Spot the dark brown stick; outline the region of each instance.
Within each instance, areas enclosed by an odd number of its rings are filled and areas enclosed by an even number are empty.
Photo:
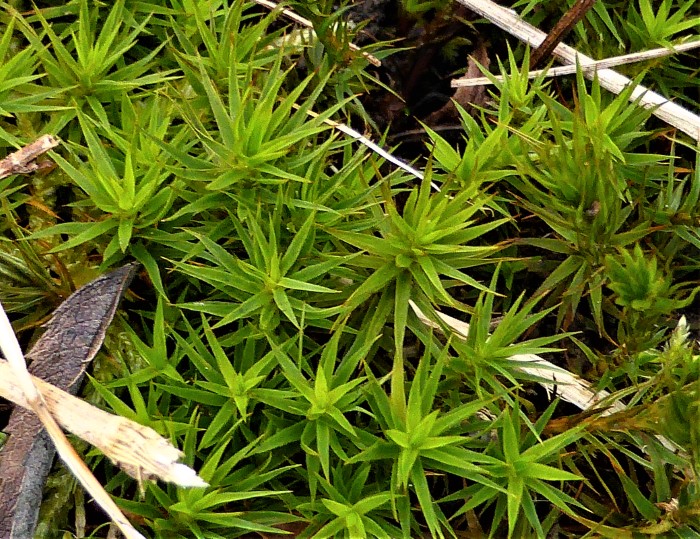
[[[535,69],[549,58],[556,47],[568,34],[593,6],[596,0],[577,0],[575,4],[566,12],[549,33],[543,42],[532,53],[530,61],[530,69]]]

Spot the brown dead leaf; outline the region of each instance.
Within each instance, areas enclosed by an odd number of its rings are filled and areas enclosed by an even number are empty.
[[[482,86],[476,87],[458,87],[452,97],[443,107],[432,113],[425,119],[425,123],[431,127],[446,123],[450,123],[457,120],[459,116],[455,106],[455,102],[468,110],[474,106],[480,106],[486,103],[487,95],[486,88]],[[465,77],[469,78],[481,76],[482,72],[479,68],[479,64],[485,68],[488,68],[490,64],[486,44],[480,40],[477,44],[473,54],[468,59],[468,65]]]

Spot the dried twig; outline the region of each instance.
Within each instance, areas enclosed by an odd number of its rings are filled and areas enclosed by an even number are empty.
[[[293,21],[309,28],[313,29],[313,23],[309,20],[297,14],[293,11],[282,7],[281,13]],[[380,60],[374,56],[362,50],[351,42],[349,45],[350,49],[360,53],[360,54],[372,64],[378,67],[382,65]],[[253,0],[258,4],[272,10],[279,8],[277,3],[267,0]]]
[[[43,135],[37,140],[15,152],[0,161],[0,180],[14,174],[26,174],[34,172],[42,166],[34,161],[44,153],[55,147],[59,144],[59,140],[51,135]]]
[[[684,52],[700,47],[700,40],[681,43],[670,48],[660,48],[613,57],[588,63],[584,63],[579,66],[583,73],[594,72],[598,70],[662,57]],[[493,75],[489,77],[464,77],[452,80],[451,86],[456,88],[463,87],[490,85],[496,82],[503,82],[505,77],[498,75]],[[548,69],[536,70],[528,72],[528,78],[535,78],[540,76],[551,77],[574,74],[577,70],[577,65],[569,65],[565,66],[553,67]]]
[[[692,137],[696,141],[700,142],[700,116],[689,111],[645,87],[638,85],[631,91],[630,100],[634,101],[639,100],[640,105],[646,108],[654,108],[653,114],[664,121]],[[503,7],[490,0],[459,0],[457,1],[533,47],[539,46],[547,35],[526,22],[513,11]],[[597,76],[601,86],[616,94],[621,93],[632,81],[628,78],[610,69],[597,70]],[[590,64],[594,60],[580,53],[573,48],[561,43],[554,49],[553,54],[565,63],[572,64]],[[587,78],[593,78],[594,74],[586,71]]]
[[[593,6],[596,0],[577,0],[574,4],[557,23],[544,40],[532,53],[530,61],[531,68],[536,68],[549,58],[555,48],[569,33],[573,28],[585,15]]]

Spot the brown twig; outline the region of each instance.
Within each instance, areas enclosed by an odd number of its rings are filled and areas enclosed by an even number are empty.
[[[577,0],[575,4],[566,12],[553,28],[539,47],[532,52],[530,63],[530,68],[534,69],[543,63],[549,58],[556,47],[568,34],[593,6],[596,0]]]

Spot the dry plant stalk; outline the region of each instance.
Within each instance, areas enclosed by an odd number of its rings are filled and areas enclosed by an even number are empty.
[[[326,118],[323,122],[328,125],[353,138],[393,164],[422,181],[424,178],[424,174],[401,160],[395,157],[378,145],[360,133],[346,125]],[[316,119],[320,115],[308,109],[307,114]],[[431,181],[431,187],[436,191],[440,191],[439,186]]]
[[[686,42],[676,45],[671,48],[659,48],[641,52],[628,54],[582,64],[580,66],[570,65],[530,71],[527,78],[536,78],[540,76],[552,77],[575,74],[579,67],[583,73],[596,71],[602,69],[668,56],[700,47],[700,40],[696,41]],[[495,82],[503,82],[505,77],[498,75],[493,75],[489,77],[471,77],[465,76],[451,81],[451,86],[455,88],[487,85],[491,85]]]
[[[60,457],[83,486],[110,517],[127,539],[146,539],[129,522],[90,471],[71,445],[53,417],[27,369],[24,357],[9,320],[4,310],[0,304],[0,348],[7,359],[7,363],[15,377],[16,383],[24,398],[27,407],[36,413],[53,442]]]
[[[0,161],[0,180],[14,174],[26,174],[34,172],[43,167],[34,161],[44,153],[59,145],[59,140],[51,135],[46,134],[40,137],[35,141],[15,152]]]
[[[324,119],[324,123],[353,138],[366,147],[383,158],[422,181],[424,177],[423,173],[401,160],[395,157],[361,133],[342,123],[328,119]],[[282,9],[282,13],[291,19],[309,28],[313,28],[313,24],[309,20],[302,17],[290,10]],[[365,52],[359,50],[354,44],[350,44],[351,49],[361,52],[363,56],[375,66],[381,66],[381,62],[373,56]],[[268,0],[254,0],[257,4],[272,9],[276,9],[280,7],[276,4]],[[308,109],[307,115],[315,118],[320,115]],[[440,191],[439,186],[431,181],[432,188],[436,191]]]
[[[130,264],[99,277],[76,291],[59,306],[46,326],[46,330],[28,353],[34,359],[31,370],[46,381],[31,376],[7,316],[0,304],[0,347],[7,361],[0,361],[0,395],[34,412],[36,417],[25,410],[14,409],[6,429],[10,435],[0,453],[0,529],[3,539],[22,539],[32,536],[37,519],[43,485],[54,457],[53,446],[67,466],[128,539],[143,537],[127,520],[69,443],[56,420],[99,448],[110,458],[137,479],[160,477],[193,486],[206,486],[191,469],[176,462],[181,453],[152,430],[141,426],[129,429],[131,422],[91,407],[61,390],[76,391],[84,375],[86,366],[94,357],[101,346],[120,299],[138,268],[138,264]]]
[[[128,419],[102,410],[36,377],[32,377],[32,383],[37,389],[48,410],[61,427],[96,447],[131,476],[137,479],[146,479],[155,478],[187,487],[202,487],[207,485],[192,469],[185,465],[177,462],[183,454],[177,448],[151,428]],[[24,408],[30,408],[30,404],[21,388],[19,379],[7,361],[0,360],[0,396]]]
[[[640,105],[646,108],[654,108],[653,114],[662,120],[690,136],[694,140],[700,143],[700,117],[643,86],[639,85],[632,90],[630,97],[631,101],[638,101]],[[490,0],[458,0],[459,3],[489,20],[505,31],[513,35],[533,47],[537,47],[546,39],[546,34],[526,22],[513,11],[503,7]],[[601,86],[617,95],[633,82],[628,78],[610,69],[604,69],[596,72]],[[565,63],[570,64],[591,64],[594,60],[580,53],[576,49],[561,43],[553,50],[553,55]],[[593,78],[595,74],[589,71],[583,74],[588,78]]]

